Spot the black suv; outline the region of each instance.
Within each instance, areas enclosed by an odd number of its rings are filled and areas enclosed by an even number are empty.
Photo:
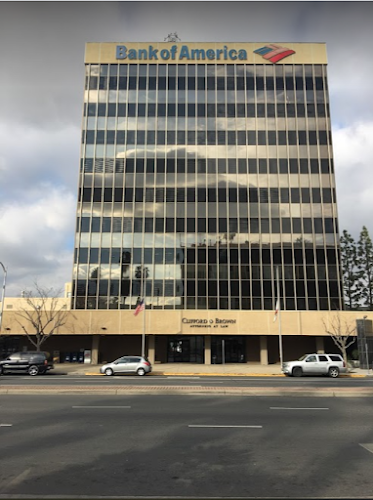
[[[49,353],[45,352],[27,351],[23,352],[19,352],[11,354],[5,359],[0,361],[0,374],[4,374],[10,372],[18,373],[25,372],[32,376],[35,376],[39,374],[45,374],[49,370],[53,368],[53,363],[49,359]]]

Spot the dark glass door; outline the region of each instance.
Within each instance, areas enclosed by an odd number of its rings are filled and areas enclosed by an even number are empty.
[[[213,364],[232,363],[245,363],[245,338],[241,336],[228,336],[224,337],[218,336],[213,336],[211,342],[211,360]]]
[[[189,339],[177,338],[172,338],[168,343],[168,362],[190,362],[190,344]]]
[[[186,363],[204,363],[204,340],[202,336],[173,336],[168,338],[168,354],[167,359],[169,363],[177,362]]]

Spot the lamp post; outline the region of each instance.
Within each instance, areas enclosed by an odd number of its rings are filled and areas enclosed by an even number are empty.
[[[368,346],[368,344],[366,338],[365,321],[367,317],[366,315],[364,316],[363,317],[363,332],[365,345],[366,359],[368,373],[368,375],[370,371],[369,366]]]
[[[145,358],[146,336],[145,332],[146,330],[146,280],[149,276],[149,271],[148,267],[142,265],[137,267],[135,272],[135,276],[140,282],[140,300],[142,301],[144,314],[143,315],[143,325],[141,341],[141,355]]]
[[[281,312],[280,291],[280,278],[279,267],[277,264],[276,269],[276,280],[277,296],[278,318],[279,343],[280,368],[282,369],[283,363],[283,350],[282,341],[281,320]]]
[[[145,357],[145,349],[146,337],[145,333],[146,329],[146,281],[148,270],[147,268],[143,267],[142,272],[142,298],[144,306],[143,317],[143,328],[141,344],[141,353],[142,357]]]
[[[4,306],[5,293],[7,276],[7,270],[2,262],[0,262],[0,266],[2,267],[4,274],[3,284],[2,291],[1,303],[0,320],[0,334],[1,334]]]

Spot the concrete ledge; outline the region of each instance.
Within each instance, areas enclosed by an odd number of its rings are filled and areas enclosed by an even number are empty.
[[[280,364],[262,365],[258,363],[242,364],[215,365],[193,364],[183,363],[179,364],[172,363],[158,364],[158,363],[153,366],[153,372],[147,376],[202,376],[207,377],[211,376],[226,377],[284,377],[281,371]],[[74,376],[78,375],[97,376],[103,376],[100,373],[100,365],[68,364],[55,365],[55,369],[51,373],[51,375],[63,375]],[[341,374],[340,377],[370,377],[368,372],[358,369],[353,369],[353,371],[347,374]]]
[[[71,387],[63,386],[40,386],[36,387],[28,386],[9,386],[0,387],[0,394],[36,394],[40,395],[63,394],[70,394],[121,395],[125,394],[136,395],[145,395],[169,394],[202,395],[260,396],[313,397],[373,397],[373,388],[329,388],[293,387],[286,388],[264,387],[228,387],[224,388],[220,387],[182,386],[144,386],[140,387],[136,386],[83,386],[85,385]]]
[[[145,376],[166,376],[185,377],[189,376],[210,377],[271,377],[280,377],[284,378],[286,376],[284,374],[274,373],[250,373],[246,374],[238,373],[215,373],[187,372],[183,373],[177,372],[169,372],[155,371]],[[338,377],[343,378],[365,378],[367,375],[358,374],[342,374]],[[104,374],[92,372],[87,372],[83,374],[81,372],[80,375],[91,376],[105,376]]]

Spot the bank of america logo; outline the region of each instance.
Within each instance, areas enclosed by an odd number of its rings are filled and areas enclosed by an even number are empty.
[[[295,51],[278,45],[270,44],[254,51],[256,53],[260,55],[265,59],[271,61],[272,63],[276,63],[281,60],[295,53]]]

